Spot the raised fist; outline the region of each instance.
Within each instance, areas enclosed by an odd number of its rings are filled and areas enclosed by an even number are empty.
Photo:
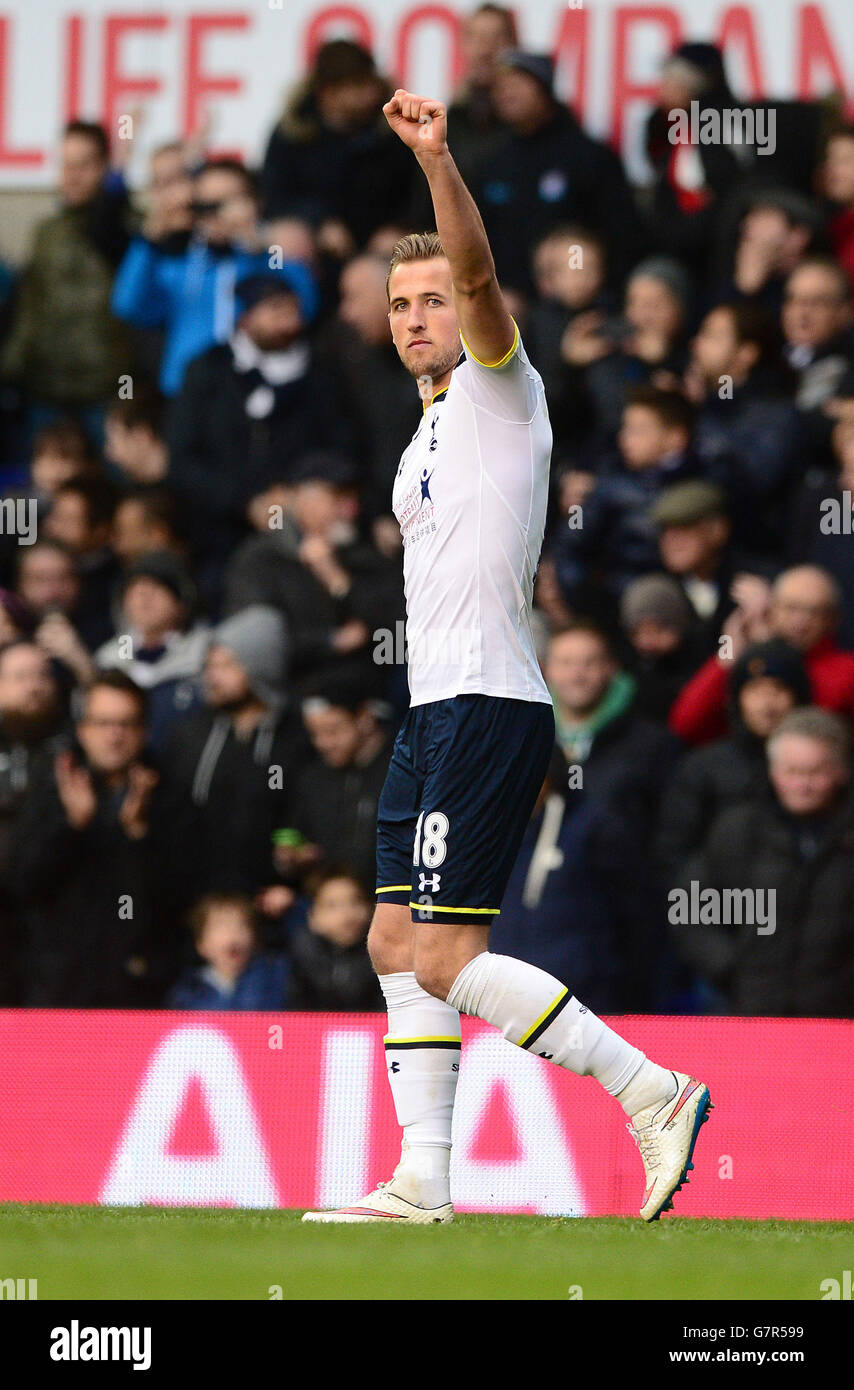
[[[437,100],[423,98],[399,88],[383,107],[383,111],[390,126],[404,143],[417,154],[433,154],[443,152],[447,147],[447,117],[445,105]]]

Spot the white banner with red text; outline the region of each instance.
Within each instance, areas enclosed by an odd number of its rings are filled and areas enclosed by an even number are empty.
[[[211,117],[215,149],[258,160],[291,86],[303,76],[318,46],[328,38],[352,37],[369,46],[391,81],[447,100],[463,69],[462,22],[476,4],[415,3],[411,0],[366,0],[325,4],[310,0],[172,0],[159,4],[154,0],[8,0],[0,6],[0,187],[49,185],[54,180],[56,137],[63,122],[75,117],[103,120],[115,139],[129,132],[135,144],[129,172],[136,182],[144,175],[146,155],[157,143],[194,133]],[[681,0],[667,4],[625,4],[604,0],[529,0],[516,8],[521,46],[555,55],[560,96],[574,106],[588,128],[622,149],[636,180],[645,172],[638,139],[662,59],[683,39],[715,40],[723,45],[732,86],[740,99],[814,97],[836,90],[854,101],[854,11],[849,0],[755,0],[749,4],[704,0]],[[139,130],[119,122],[142,109],[145,118]]]

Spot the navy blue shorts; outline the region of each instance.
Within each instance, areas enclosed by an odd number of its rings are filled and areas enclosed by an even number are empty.
[[[528,822],[549,765],[556,737],[552,705],[477,694],[465,694],[410,708],[398,733],[378,809],[377,852],[377,901],[410,905],[413,922],[446,923],[489,922],[496,916]]]

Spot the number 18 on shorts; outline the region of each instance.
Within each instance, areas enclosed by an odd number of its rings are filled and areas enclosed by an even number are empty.
[[[414,923],[487,923],[498,914],[505,888],[554,748],[554,722],[552,705],[477,694],[467,694],[410,708],[397,737],[379,805],[377,845],[377,901],[409,905]]]

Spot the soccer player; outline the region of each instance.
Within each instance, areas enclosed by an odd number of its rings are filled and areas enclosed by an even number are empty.
[[[485,1019],[515,1044],[580,1075],[592,1075],[623,1106],[644,1162],[646,1181],[640,1216],[657,1218],[687,1177],[696,1137],[710,1106],[708,1087],[688,1075],[658,1066],[587,1010],[565,984],[532,965],[488,951],[489,933],[553,750],[555,734],[552,701],[538,666],[530,623],[533,586],[545,525],[552,437],[542,380],[530,363],[503,299],[483,223],[447,148],[445,106],[399,89],[383,108],[390,126],[415,155],[428,180],[438,231],[406,236],[394,247],[388,279],[390,325],[398,355],[421,389],[423,418],[399,465],[392,503],[403,537],[411,707],[397,737],[378,812],[377,901],[368,944],[389,1011],[386,1062],[404,1145],[394,1176],[351,1208],[305,1214],[304,1221],[445,1223],[454,1217],[449,1182],[452,1113],[460,1058],[460,1011]]]

